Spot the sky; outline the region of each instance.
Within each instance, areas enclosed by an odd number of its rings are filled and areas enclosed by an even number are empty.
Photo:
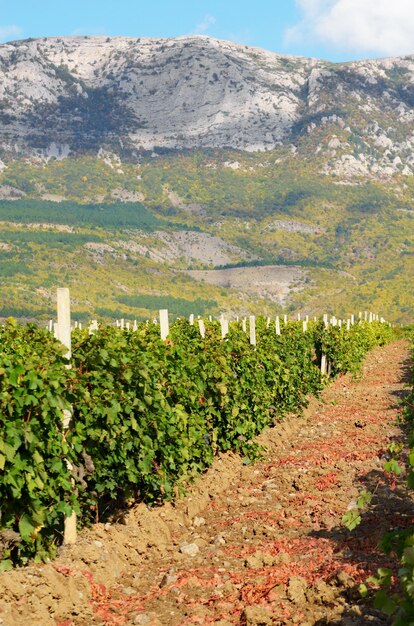
[[[414,0],[29,0],[0,0],[0,42],[33,37],[76,35],[93,35],[147,37],[173,37],[194,34],[201,34],[259,47],[279,53],[316,57],[336,61],[414,54]]]

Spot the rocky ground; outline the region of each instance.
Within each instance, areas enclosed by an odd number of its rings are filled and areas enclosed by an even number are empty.
[[[240,299],[245,299],[247,295],[255,295],[286,306],[288,298],[294,291],[300,291],[303,287],[308,275],[305,269],[294,266],[271,265],[265,266],[251,267],[247,266],[234,268],[210,270],[186,270],[186,274],[198,281],[203,281],[224,288],[239,289]]]
[[[100,524],[82,533],[77,546],[63,549],[56,562],[0,575],[0,625],[5,626],[86,626],[94,624],[110,626],[145,625],[149,626],[206,625],[226,626],[315,625],[390,624],[389,620],[372,607],[372,599],[361,600],[357,585],[380,565],[396,565],[377,550],[378,540],[387,528],[414,524],[414,502],[400,482],[382,470],[390,442],[405,439],[397,420],[409,366],[407,345],[400,341],[369,354],[360,381],[342,378],[325,390],[320,401],[313,400],[303,416],[288,419],[260,436],[265,450],[262,460],[246,467],[233,455],[222,456],[184,499],[175,506],[169,504],[151,511],[143,503],[112,524]],[[343,512],[353,507],[359,491],[365,487],[375,491],[374,499],[357,530],[350,534],[341,524]]]

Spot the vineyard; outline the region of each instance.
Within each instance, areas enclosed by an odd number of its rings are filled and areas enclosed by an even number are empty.
[[[393,339],[396,333],[386,322],[361,320],[351,325],[328,325],[322,320],[280,322],[277,334],[274,321],[259,317],[255,322],[255,342],[246,331],[246,321],[229,322],[223,339],[223,327],[218,321],[202,320],[202,331],[185,319],[179,319],[169,327],[168,337],[161,339],[159,325],[142,323],[128,330],[111,326],[73,331],[70,367],[65,348],[52,334],[33,325],[21,326],[10,320],[0,331],[0,425],[1,569],[6,570],[34,559],[40,561],[52,557],[62,539],[63,519],[75,511],[79,527],[110,519],[117,512],[139,502],[154,504],[175,499],[197,475],[205,471],[220,452],[230,450],[240,453],[246,465],[262,455],[254,437],[290,413],[301,411],[311,394],[318,394],[331,378],[345,372],[357,374],[368,351]],[[329,364],[329,376],[320,369],[324,357]]]

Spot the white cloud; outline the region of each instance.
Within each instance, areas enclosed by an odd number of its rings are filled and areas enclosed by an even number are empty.
[[[211,15],[206,15],[200,23],[195,27],[194,32],[196,34],[201,34],[207,32],[211,26],[213,26],[216,22],[217,21],[215,17]]]
[[[285,34],[285,40],[287,44],[312,40],[332,46],[338,49],[389,55],[414,54],[414,13],[412,0],[295,0],[302,13],[302,19],[295,25],[287,30]]]
[[[9,40],[14,38],[17,37],[23,33],[23,29],[20,27],[16,25],[9,25],[1,26],[0,24],[0,40]]]

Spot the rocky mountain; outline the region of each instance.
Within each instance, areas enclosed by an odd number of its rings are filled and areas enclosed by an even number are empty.
[[[120,37],[64,37],[17,41],[0,45],[0,157],[5,161],[26,156],[59,159],[71,154],[102,154],[108,150],[124,158],[136,158],[142,153],[199,148],[230,148],[249,152],[270,150],[284,145],[291,158],[319,159],[320,171],[345,176],[387,177],[398,173],[408,176],[414,172],[414,56],[335,64],[319,60],[285,56],[246,46],[201,36],[189,36],[172,39],[143,39]]]

